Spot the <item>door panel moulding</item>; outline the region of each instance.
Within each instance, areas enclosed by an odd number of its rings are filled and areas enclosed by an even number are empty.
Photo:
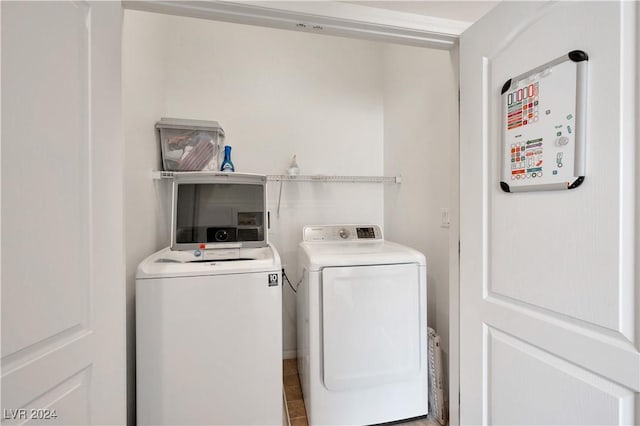
[[[128,9],[236,23],[321,34],[354,38],[447,50],[451,49],[457,42],[459,35],[471,24],[467,22],[386,10],[371,7],[335,2],[261,2],[203,1],[177,1],[123,0],[123,6]]]

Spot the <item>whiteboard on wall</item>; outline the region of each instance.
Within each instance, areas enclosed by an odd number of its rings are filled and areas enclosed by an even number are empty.
[[[587,70],[588,56],[584,51],[576,50],[507,81],[502,88],[502,146],[501,155],[502,173],[500,186],[506,192],[571,189],[578,187],[584,180],[585,175]]]

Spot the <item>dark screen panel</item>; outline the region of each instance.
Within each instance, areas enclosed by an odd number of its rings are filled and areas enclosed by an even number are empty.
[[[176,244],[216,242],[255,241],[264,241],[264,185],[217,183],[185,183],[178,185],[176,207]]]

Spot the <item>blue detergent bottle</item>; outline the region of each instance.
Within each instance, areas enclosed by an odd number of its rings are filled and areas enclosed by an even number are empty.
[[[225,145],[224,150],[225,148],[224,155],[224,159],[221,165],[220,171],[227,172],[235,172],[235,168],[232,161],[231,160],[231,146]]]

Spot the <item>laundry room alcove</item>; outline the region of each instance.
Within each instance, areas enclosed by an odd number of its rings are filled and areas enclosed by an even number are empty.
[[[457,150],[458,107],[457,51],[405,45],[138,11],[125,9],[123,33],[123,99],[125,134],[125,208],[127,272],[127,322],[129,373],[129,417],[134,400],[134,297],[135,273],[138,263],[151,253],[169,245],[171,180],[153,178],[149,171],[161,169],[160,149],[153,126],[162,116],[218,121],[226,133],[225,143],[232,146],[236,171],[268,175],[268,207],[271,213],[269,240],[279,250],[286,273],[295,284],[300,276],[297,253],[304,225],[343,223],[369,223],[382,225],[386,238],[422,251],[427,258],[428,324],[440,333],[446,372],[448,351],[450,231],[442,219],[442,209],[455,209],[452,162]],[[289,286],[283,286],[283,358],[296,356],[295,297]],[[285,173],[293,155],[297,156],[301,176],[289,177]]]

